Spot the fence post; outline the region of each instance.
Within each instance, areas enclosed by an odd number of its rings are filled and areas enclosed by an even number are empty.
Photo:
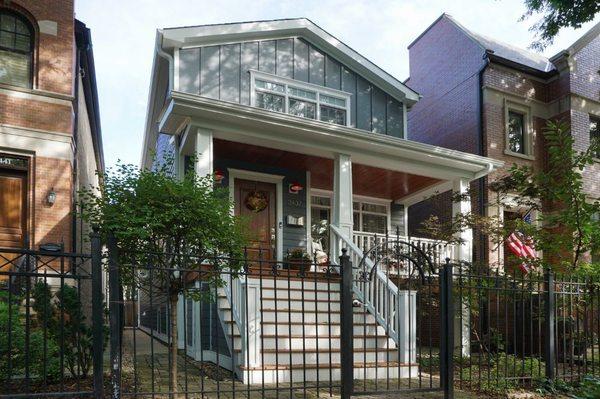
[[[441,333],[440,358],[440,382],[444,392],[444,399],[454,399],[454,361],[453,357],[454,347],[454,319],[453,288],[453,267],[448,257],[446,263],[440,270],[440,293]]]
[[[545,306],[545,368],[546,378],[552,381],[555,377],[555,317],[554,319],[555,311],[555,297],[554,276],[551,270],[546,270],[545,277],[547,288],[547,294]]]
[[[103,348],[104,344],[103,329],[103,310],[102,275],[101,252],[101,239],[97,229],[95,227],[90,235],[91,241],[91,264],[92,286],[92,322],[93,366],[94,398],[101,399],[104,397],[103,366]]]
[[[341,352],[340,356],[341,364],[341,399],[349,399],[353,393],[353,377],[354,359],[353,336],[353,289],[352,291],[353,276],[352,263],[344,248],[340,257],[340,268],[342,280],[341,287],[341,341],[340,346]]]
[[[117,257],[117,249],[116,240],[112,234],[108,236],[109,269],[109,297],[110,351],[111,379],[111,399],[120,399],[121,395],[121,295],[119,272]]]

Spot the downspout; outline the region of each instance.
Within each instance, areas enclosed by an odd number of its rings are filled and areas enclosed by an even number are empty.
[[[78,127],[79,121],[79,81],[81,70],[80,60],[81,58],[79,45],[76,42],[75,61],[75,68],[74,97],[73,103],[74,113],[74,125],[73,134],[74,152],[73,156],[72,187],[72,205],[73,209],[71,233],[71,252],[77,253],[77,199],[78,167],[78,137],[79,131]]]
[[[163,36],[161,31],[158,31],[156,37],[155,47],[157,55],[167,60],[169,67],[169,82],[168,91],[169,96],[174,87],[174,61],[173,56],[169,54],[162,49],[162,45],[161,40]]]
[[[478,94],[478,130],[477,140],[479,155],[482,156],[486,156],[486,144],[484,139],[483,112],[484,114],[483,84],[483,76],[489,64],[489,59],[487,51],[483,58],[484,63],[478,73],[478,83],[479,87]],[[493,170],[493,165],[489,164],[487,170],[480,175],[478,182],[478,189],[479,193],[478,198],[478,207],[480,216],[485,217],[485,202],[487,197],[486,192],[486,178],[485,176]],[[481,230],[479,233],[479,241],[481,248],[479,261],[483,261],[486,257],[487,245],[486,246],[485,236]]]

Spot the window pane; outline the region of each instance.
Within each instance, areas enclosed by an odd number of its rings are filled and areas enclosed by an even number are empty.
[[[368,232],[385,234],[387,227],[387,216],[367,214],[363,214],[363,227],[362,231]]]
[[[290,114],[307,118],[314,119],[316,118],[316,104],[304,101],[294,99],[290,98],[289,103],[288,111]]]
[[[14,48],[17,50],[25,52],[29,52],[30,48],[30,37],[25,35],[21,35],[17,34],[15,40],[15,44]]]
[[[316,100],[316,93],[300,89],[293,87],[288,87],[288,94],[292,96],[309,99],[314,100]]]
[[[322,94],[320,96],[320,102],[323,103],[332,105],[344,108],[346,107],[346,100],[340,98]]]
[[[361,230],[360,221],[360,215],[358,212],[354,212],[353,215],[353,230],[355,231],[359,231]]]
[[[524,115],[522,114],[510,111],[509,114],[509,124],[508,129],[509,147],[510,151],[517,153],[525,154],[524,135]]]
[[[0,30],[4,30],[13,32],[15,29],[15,23],[16,19],[13,15],[7,14],[4,14],[0,15]]]
[[[256,79],[255,82],[256,87],[268,90],[284,93],[285,91],[285,86],[280,84],[273,83],[260,80]]]
[[[329,197],[313,196],[311,196],[311,203],[314,205],[324,206],[329,207],[331,201]]]
[[[600,119],[598,119],[591,117],[590,120],[590,125],[589,129],[590,133],[590,140],[596,140],[597,143],[600,143]],[[598,150],[595,154],[595,158],[600,158],[600,150]]]
[[[14,47],[15,34],[11,32],[1,31],[0,32],[0,47],[3,47],[13,49]]]
[[[320,120],[326,122],[333,123],[341,125],[346,125],[346,111],[340,109],[322,105],[320,107]]]
[[[362,210],[367,212],[380,213],[387,215],[387,210],[386,206],[382,205],[363,203],[362,206]]]
[[[15,30],[16,32],[21,34],[28,35],[30,34],[30,32],[28,28],[23,21],[17,19],[16,21]]]
[[[30,87],[30,57],[31,56],[8,51],[0,50],[0,83],[8,84],[23,87]]]
[[[284,97],[268,93],[258,92],[256,94],[256,106],[262,108],[272,111],[280,112],[284,112]]]

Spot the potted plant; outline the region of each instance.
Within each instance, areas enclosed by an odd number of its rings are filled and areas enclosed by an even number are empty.
[[[304,272],[309,270],[312,262],[311,258],[307,252],[300,248],[297,248],[287,252],[286,261],[288,269],[293,270],[298,270]]]

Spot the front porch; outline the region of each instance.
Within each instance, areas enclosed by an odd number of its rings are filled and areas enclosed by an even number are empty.
[[[262,259],[282,262],[293,252],[301,251],[323,263],[336,262],[341,247],[351,243],[363,253],[390,237],[417,245],[428,253],[434,261],[441,262],[447,257],[458,261],[459,248],[422,237],[409,237],[407,224],[410,205],[450,187],[464,193],[468,186],[468,179],[446,180],[443,174],[426,173],[418,174],[403,172],[400,164],[396,170],[355,162],[350,154],[333,154],[329,157],[311,155],[288,150],[234,141],[221,132],[189,127],[179,145],[182,166],[194,155],[198,160],[196,167],[199,174],[213,174],[219,186],[228,188],[235,207],[234,212],[248,220],[252,241],[251,246]],[[468,212],[470,205],[467,201],[454,207],[455,213]],[[330,230],[330,224],[338,228],[348,243],[340,243],[340,238]],[[260,201],[258,208],[248,201]]]
[[[465,195],[470,181],[488,174],[502,164],[490,159],[380,134],[372,134],[356,129],[224,102],[173,91],[159,118],[158,131],[168,137],[179,163],[178,173],[183,173],[187,159],[196,158],[195,169],[198,175],[216,175],[223,187],[229,187],[236,213],[249,218],[254,237],[255,254],[282,261],[289,252],[300,249],[314,255],[315,251],[323,251],[330,261],[335,262],[343,245],[354,253],[366,251],[379,240],[374,236],[396,231],[403,238],[435,250],[438,260],[450,255],[455,260],[471,261],[472,231],[460,232],[464,244],[458,248],[443,248],[428,240],[407,236],[407,217],[411,205],[434,194],[450,190]],[[453,204],[453,215],[470,212],[470,200]],[[318,229],[320,224],[335,226],[333,237]],[[247,201],[258,202],[260,206],[248,205]]]

